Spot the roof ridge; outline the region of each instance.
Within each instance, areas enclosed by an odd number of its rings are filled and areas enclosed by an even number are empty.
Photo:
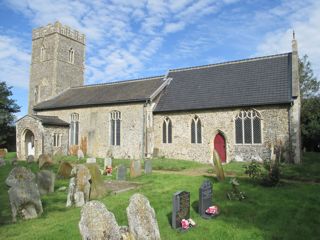
[[[92,87],[108,85],[113,85],[126,83],[130,82],[134,82],[147,81],[159,78],[163,78],[166,76],[164,75],[160,75],[158,76],[146,77],[142,78],[132,79],[128,80],[118,81],[103,83],[92,84],[80,86],[77,86],[69,88],[70,89],[84,88],[88,87]]]
[[[286,52],[288,53],[277,54],[265,56],[250,58],[243,59],[237,60],[229,61],[218,63],[202,65],[190,67],[186,67],[173,69],[170,69],[169,72],[176,72],[192,70],[199,69],[207,68],[212,67],[225,65],[241,63],[246,62],[257,61],[266,59],[270,59],[280,57],[289,55],[292,52]]]

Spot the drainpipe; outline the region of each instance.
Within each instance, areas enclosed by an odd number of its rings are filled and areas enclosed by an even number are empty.
[[[144,109],[147,104],[147,100],[145,104],[143,104],[142,109],[142,120],[143,118],[142,125],[142,136],[141,149],[142,147],[141,152],[141,158],[144,159],[145,150],[144,148],[145,144],[144,146],[145,136],[145,118]]]

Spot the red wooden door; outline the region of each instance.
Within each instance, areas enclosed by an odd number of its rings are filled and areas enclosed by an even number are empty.
[[[224,163],[226,162],[226,151],[225,140],[223,136],[219,133],[215,136],[214,143],[214,148],[217,152],[219,155],[221,159],[221,162]]]

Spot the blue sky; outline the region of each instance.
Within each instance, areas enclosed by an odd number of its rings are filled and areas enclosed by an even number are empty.
[[[295,30],[299,46],[299,55],[308,54],[315,73],[320,78],[320,0],[278,0],[196,0],[115,0],[111,1],[93,0],[78,1],[70,0],[0,0],[0,81],[6,81],[9,86],[13,86],[14,98],[21,107],[21,111],[16,117],[21,117],[27,113],[28,97],[29,71],[31,54],[31,30],[35,28],[59,21],[87,35],[85,84],[90,84],[124,80],[142,77],[165,74],[168,69],[207,64],[286,52],[291,52],[292,29]]]

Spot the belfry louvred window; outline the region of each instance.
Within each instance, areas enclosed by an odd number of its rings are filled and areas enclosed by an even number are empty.
[[[235,138],[236,144],[260,144],[262,143],[262,139],[261,132],[262,134],[261,125],[261,115],[258,111],[254,110],[250,110],[246,111],[240,111],[238,115],[236,116],[235,121]]]
[[[163,143],[172,143],[172,123],[170,119],[170,117],[169,119],[168,117],[164,119],[163,124],[163,130],[162,128],[163,134]]]

